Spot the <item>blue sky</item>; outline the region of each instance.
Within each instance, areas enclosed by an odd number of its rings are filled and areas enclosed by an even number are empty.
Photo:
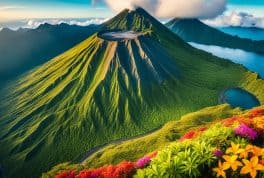
[[[114,14],[109,8],[104,5],[99,3],[95,6],[92,6],[91,0],[0,0],[0,21],[3,21],[13,19],[36,18],[73,18],[96,17],[109,17]],[[255,15],[264,17],[264,0],[228,0],[228,10],[239,10],[248,12]]]

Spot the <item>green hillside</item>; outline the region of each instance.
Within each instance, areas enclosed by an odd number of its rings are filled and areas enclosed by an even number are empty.
[[[139,138],[131,139],[120,143],[112,144],[108,145],[103,148],[92,154],[84,161],[80,164],[62,163],[57,165],[48,172],[42,175],[43,178],[50,178],[57,174],[62,170],[83,169],[97,168],[101,166],[112,164],[117,164],[124,160],[135,161],[139,158],[152,152],[155,150],[161,150],[165,147],[171,143],[173,143],[181,137],[187,130],[202,126],[218,119],[230,117],[236,115],[243,113],[239,108],[232,109],[228,104],[204,108],[196,112],[190,113],[185,115],[180,118],[176,118],[174,121],[170,121],[160,128],[152,133],[146,135]]]
[[[181,19],[175,18],[167,23],[166,26],[183,39],[188,42],[192,42],[209,45],[213,45],[231,48],[236,49],[240,49],[244,50],[263,54],[264,52],[264,41],[253,41],[255,40],[241,38],[237,36],[233,36],[225,33],[219,30],[209,26],[205,24],[197,19]]]
[[[139,7],[134,11],[125,10],[117,16],[104,24],[104,30],[133,30],[143,33],[136,38],[119,41],[110,41],[100,38],[100,34],[95,34],[75,47],[26,74],[3,90],[1,94],[0,119],[0,163],[10,177],[38,177],[42,173],[59,163],[69,161],[76,161],[90,149],[116,139],[125,138],[145,133],[162,125],[171,119],[178,118],[187,113],[218,104],[218,95],[224,88],[237,86],[246,89],[255,94],[262,104],[264,103],[263,91],[264,87],[264,82],[255,74],[248,72],[244,67],[216,57],[191,47]]]

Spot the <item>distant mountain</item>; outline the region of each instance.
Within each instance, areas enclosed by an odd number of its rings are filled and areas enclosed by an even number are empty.
[[[256,41],[248,39],[238,38],[240,37],[230,35],[223,32],[207,25],[203,23],[197,19],[181,19],[175,18],[166,24],[166,26],[183,39],[188,42],[192,42],[209,45],[214,45],[218,46],[231,48],[236,49],[242,49],[248,51],[259,53],[264,53],[264,40],[262,41]]]
[[[73,46],[77,44],[85,39],[95,32],[100,27],[95,25],[84,27],[73,25],[64,24],[56,25],[44,24],[35,29],[21,29],[14,31],[5,28],[0,31],[0,55],[1,53],[0,62],[0,83],[11,79],[33,68],[46,62],[50,59],[69,49]]]
[[[126,9],[112,19],[102,25],[100,32],[94,34],[76,46],[26,74],[4,89],[0,98],[0,163],[9,177],[39,177],[42,172],[48,170],[58,163],[69,161],[77,162],[87,151],[116,139],[125,138],[145,133],[158,127],[170,120],[179,118],[184,114],[208,106],[217,105],[219,93],[230,86],[241,87],[250,91],[263,103],[264,102],[263,93],[264,83],[257,75],[248,71],[242,66],[193,48],[142,9],[138,8],[132,11]]]
[[[227,27],[217,28],[220,30],[225,33],[235,36],[237,36],[241,38],[246,38],[254,40],[264,40],[264,29],[260,28],[252,27],[236,27],[230,26],[232,27]]]

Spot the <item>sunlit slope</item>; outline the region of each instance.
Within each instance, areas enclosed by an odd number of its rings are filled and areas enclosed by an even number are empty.
[[[248,72],[241,66],[215,57],[207,53],[192,48],[142,9],[138,9],[131,12],[126,10],[111,20],[105,23],[103,29],[140,31],[144,34],[134,39],[119,41],[109,41],[102,39],[95,34],[80,44],[25,75],[4,90],[2,92],[0,111],[0,162],[10,177],[38,177],[40,173],[48,170],[58,163],[68,161],[78,161],[83,154],[94,147],[108,142],[112,140],[144,133],[160,126],[171,119],[178,118],[184,114],[204,107],[218,104],[218,94],[224,89],[231,86],[242,86],[255,94],[263,104],[264,100],[262,95],[264,83],[254,74]]]

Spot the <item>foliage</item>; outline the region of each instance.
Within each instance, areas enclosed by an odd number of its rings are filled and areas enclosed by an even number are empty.
[[[134,176],[135,178],[154,177],[203,177],[205,174],[211,177],[215,176],[220,177],[232,177],[230,176],[242,177],[245,175],[255,178],[257,175],[264,176],[264,148],[257,145],[263,143],[258,140],[263,138],[262,132],[255,131],[254,120],[262,117],[263,115],[259,114],[253,117],[250,111],[238,116],[222,120],[217,120],[200,127],[195,127],[187,132],[177,141],[171,143],[162,150],[148,154],[134,162],[123,162],[115,166],[111,165],[95,169],[83,170],[74,176],[80,178],[99,178],[122,177],[126,178]],[[59,174],[66,175],[77,172],[75,170],[67,172],[63,171]],[[186,135],[191,135],[191,138],[186,139]],[[256,139],[256,134],[258,134],[259,138],[260,139]],[[263,110],[263,108],[258,108],[258,111]]]

